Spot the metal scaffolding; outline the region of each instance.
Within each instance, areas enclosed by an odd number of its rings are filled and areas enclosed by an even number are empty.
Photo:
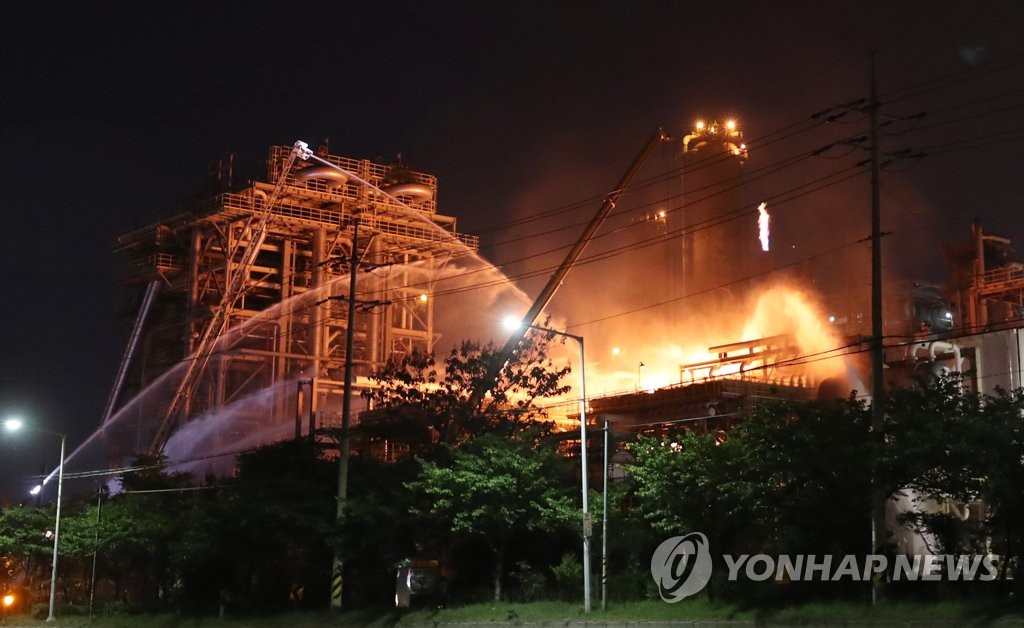
[[[129,392],[141,390],[176,367],[186,373],[158,410],[164,417],[139,417],[136,447],[158,453],[177,424],[261,391],[274,391],[272,401],[250,421],[293,423],[300,397],[291,381],[312,379],[312,393],[303,398],[318,427],[339,424],[346,332],[350,323],[355,326],[354,360],[359,384],[374,367],[413,351],[432,351],[434,343],[432,281],[450,258],[478,247],[477,238],[457,233],[455,218],[436,213],[437,178],[405,168],[319,153],[320,164],[291,163],[293,147],[271,147],[265,181],[254,180],[242,189],[226,190],[189,204],[185,212],[116,237],[114,250],[128,257],[122,282],[137,295],[156,277],[164,284],[150,310],[136,357],[125,356],[133,367],[125,381]],[[380,271],[359,273],[359,292],[381,305],[365,311],[349,322],[345,304],[333,298],[344,291],[353,239],[353,223],[359,218],[359,260]],[[198,371],[192,383],[186,380],[190,370]]]

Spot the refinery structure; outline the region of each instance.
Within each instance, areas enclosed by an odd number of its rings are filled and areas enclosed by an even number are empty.
[[[160,453],[176,429],[198,416],[214,414],[236,402],[259,395],[260,401],[216,438],[242,442],[244,434],[277,426],[268,438],[305,434],[340,422],[347,342],[351,342],[355,381],[363,383],[371,370],[414,351],[434,351],[434,303],[429,289],[440,269],[453,259],[477,248],[477,238],[457,232],[455,218],[437,213],[437,178],[396,164],[384,164],[330,155],[324,147],[316,153],[295,154],[304,147],[271,147],[265,177],[235,189],[225,189],[191,204],[183,213],[117,236],[114,249],[127,260],[122,278],[135,307],[135,325],[104,420],[109,425],[117,417],[119,447]],[[354,262],[360,278],[354,318],[349,320],[349,278]],[[117,399],[139,399],[119,409]]]
[[[433,353],[440,334],[435,320],[443,315],[465,322],[466,305],[442,306],[433,291],[440,276],[478,249],[477,237],[458,233],[455,218],[438,212],[436,177],[404,167],[332,155],[323,147],[315,153],[299,145],[271,147],[265,177],[237,186],[230,183],[189,205],[182,213],[117,236],[114,248],[127,262],[123,276],[135,322],[103,422],[117,455],[173,448],[173,435],[233,407],[231,423],[206,436],[208,446],[227,452],[341,425],[347,360],[351,362],[355,395],[372,384],[368,376],[387,363],[416,351]],[[592,386],[603,374],[588,362],[588,418],[594,427],[609,419],[615,432],[729,429],[753,405],[766,400],[857,396],[870,399],[869,317],[864,305],[839,290],[810,305],[794,288],[765,288],[774,269],[769,213],[764,204],[738,212],[729,191],[743,175],[749,153],[736,122],[703,121],[673,143],[682,163],[680,207],[644,216],[660,231],[654,259],[666,268],[669,280],[659,289],[672,323],[661,335],[677,334],[692,309],[724,310],[757,300],[742,325],[730,328],[731,337],[688,338],[703,351],[675,356],[666,376],[654,381],[638,360],[634,385]],[[1024,266],[1012,261],[1012,243],[976,227],[948,285],[893,284],[885,288],[886,383],[905,384],[926,374],[965,373],[969,387],[984,392],[1021,386],[1020,320],[1024,307]],[[576,260],[570,255],[523,321],[528,326],[536,321]],[[579,419],[576,385],[570,398],[549,408],[566,427]],[[405,449],[399,434],[390,440],[355,444],[390,459]],[[578,256],[602,221],[596,218],[576,244]],[[359,402],[349,416],[356,424],[364,406]],[[349,281],[355,266],[359,290]],[[647,152],[630,169],[634,175]],[[610,194],[605,212],[616,204]]]

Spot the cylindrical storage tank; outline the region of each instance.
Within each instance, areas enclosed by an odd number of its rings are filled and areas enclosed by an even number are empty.
[[[387,193],[392,196],[400,199],[405,198],[409,199],[414,203],[420,203],[430,201],[433,197],[433,191],[428,185],[414,182],[400,182],[381,188]]]
[[[295,182],[301,184],[307,184],[312,181],[323,181],[325,186],[328,191],[344,190],[345,186],[348,181],[348,176],[343,172],[337,169],[325,165],[309,166],[297,171],[294,175]]]

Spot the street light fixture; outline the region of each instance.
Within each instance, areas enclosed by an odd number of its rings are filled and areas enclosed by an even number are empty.
[[[55,622],[55,601],[58,559],[59,528],[60,524],[63,476],[66,444],[66,434],[46,430],[34,427],[27,427],[20,419],[12,418],[4,421],[4,428],[9,431],[17,431],[23,428],[56,436],[61,439],[60,458],[58,470],[58,485],[55,522],[53,534],[53,549],[49,606],[47,622]],[[42,484],[32,488],[31,494],[36,495],[42,490]],[[46,479],[42,481],[45,485]]]
[[[592,524],[589,509],[587,451],[585,364],[584,341],[583,337],[565,332],[530,324],[512,317],[506,317],[502,324],[511,331],[525,327],[539,331],[558,335],[575,340],[579,347],[580,371],[580,432],[581,454],[582,502],[583,518],[582,525],[583,539],[584,612],[588,614],[591,610],[590,538],[592,534]]]
[[[16,600],[14,595],[8,593],[3,596],[2,601],[3,612],[2,617],[2,623],[6,624],[6,618],[10,608]]]

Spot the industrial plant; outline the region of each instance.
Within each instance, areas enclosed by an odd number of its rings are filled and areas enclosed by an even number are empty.
[[[441,335],[439,317],[458,320],[446,332],[454,343],[471,330],[463,303],[444,304],[438,282],[476,256],[478,238],[458,232],[455,218],[438,212],[436,178],[398,163],[380,163],[329,154],[326,145],[314,152],[299,145],[271,147],[264,176],[237,184],[232,177],[217,176],[215,188],[178,214],[117,236],[114,249],[126,262],[122,278],[134,324],[103,422],[112,458],[140,451],[174,453],[174,434],[198,429],[206,448],[225,453],[341,425],[347,360],[351,365],[355,396],[372,384],[368,375],[413,352],[434,352]],[[700,121],[679,140],[659,132],[631,169],[633,176],[654,144],[671,141],[681,163],[679,207],[647,212],[640,218],[658,233],[646,259],[662,264],[670,280],[659,288],[672,334],[685,327],[692,310],[739,310],[738,303],[754,304],[726,328],[732,338],[706,337],[700,352],[673,352],[674,367],[656,377],[638,360],[634,383],[625,386],[595,357],[587,403],[590,424],[613,421],[613,431],[726,430],[756,403],[769,399],[870,398],[868,302],[842,289],[815,295],[808,279],[790,274],[780,281],[774,274],[770,208],[763,202],[753,211],[727,210],[742,202],[729,195],[751,156],[736,120]],[[1012,260],[1012,243],[976,227],[947,286],[890,280],[885,287],[885,382],[903,385],[919,377],[952,372],[965,374],[966,385],[983,393],[1020,386],[1020,322],[1024,304],[1024,266]],[[615,203],[611,195],[523,320],[533,324],[563,282],[573,282],[573,264]],[[365,453],[391,458],[407,450],[400,434],[356,443]],[[568,427],[579,419],[577,386],[574,396],[550,407],[552,418]],[[350,410],[354,423],[367,408],[360,400]],[[190,435],[188,452],[198,446]]]
[[[114,250],[126,260],[122,280],[135,311],[135,322],[105,417],[115,455],[139,451],[162,452],[177,429],[200,417],[216,415],[234,403],[242,407],[207,446],[231,450],[253,434],[262,434],[256,445],[340,424],[346,359],[353,364],[354,378],[362,386],[371,369],[415,351],[432,353],[437,335],[434,326],[435,304],[430,288],[443,267],[477,248],[477,238],[457,232],[456,219],[437,212],[437,178],[396,164],[385,164],[330,155],[324,146],[315,154],[295,154],[304,147],[271,147],[264,179],[233,186],[226,177],[220,190],[189,205],[184,212],[117,236]],[[349,279],[354,272],[361,277],[354,318],[350,318]],[[120,407],[118,399],[134,400]],[[256,395],[260,401],[246,405]]]

